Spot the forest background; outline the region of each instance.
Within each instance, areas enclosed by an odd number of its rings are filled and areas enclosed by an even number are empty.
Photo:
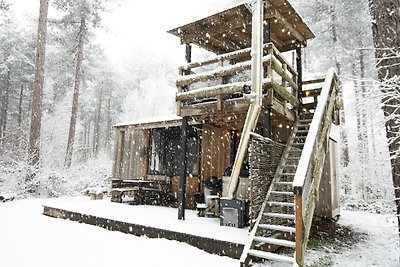
[[[174,114],[175,81],[178,75],[178,66],[184,63],[184,47],[179,45],[178,39],[165,33],[169,29],[184,24],[240,2],[232,0],[216,1],[161,1],[156,10],[149,1],[107,0],[83,0],[79,6],[68,0],[53,0],[49,2],[40,141],[40,161],[34,167],[29,162],[29,141],[39,6],[39,1],[17,0],[0,0],[0,193],[12,192],[21,197],[54,197],[64,195],[74,195],[88,187],[109,185],[111,173],[114,135],[112,126],[117,123]],[[341,77],[344,110],[342,116],[340,147],[341,152],[340,169],[341,203],[348,209],[359,209],[382,213],[392,213],[394,209],[394,194],[384,114],[382,110],[384,97],[381,88],[386,85],[378,75],[374,44],[373,25],[375,21],[371,18],[370,7],[367,1],[355,1],[291,0],[292,4],[304,18],[316,35],[304,52],[305,77],[325,73],[329,67],[336,67]],[[71,147],[71,117],[74,102],[76,110],[75,129]],[[80,78],[79,101],[73,101],[77,74]],[[194,49],[194,60],[211,56],[207,52]],[[399,94],[398,79],[393,88]],[[399,58],[399,51],[393,51],[394,56]],[[77,71],[77,64],[80,60],[82,65]]]

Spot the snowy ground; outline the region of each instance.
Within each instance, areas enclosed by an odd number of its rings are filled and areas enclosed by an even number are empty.
[[[213,255],[183,243],[161,239],[152,239],[115,232],[108,231],[101,228],[64,220],[47,217],[42,215],[43,209],[41,205],[47,201],[36,199],[32,200],[22,200],[4,203],[0,203],[0,266],[5,267],[78,267],[125,266],[147,266],[151,267],[166,266],[221,266],[237,266],[237,261],[230,258]]]
[[[0,203],[0,266],[8,267],[21,266],[41,267],[52,266],[72,266],[76,267],[85,266],[147,266],[239,266],[238,260],[212,255],[183,243],[161,239],[152,239],[124,234],[117,232],[111,232],[101,228],[58,219],[50,218],[42,215],[42,205],[50,200],[31,199]],[[399,266],[399,249],[396,230],[395,217],[352,211],[343,211],[339,223],[344,226],[350,226],[357,233],[364,233],[362,240],[351,246],[331,246],[327,243],[322,245],[316,250],[307,252],[307,266],[379,266],[390,267]]]
[[[50,199],[46,200],[42,203],[47,206],[99,217],[109,219],[157,228],[204,237],[242,244],[246,243],[248,235],[248,230],[229,227],[221,227],[220,222],[218,218],[208,218],[198,217],[196,211],[192,210],[186,210],[185,215],[185,221],[177,220],[178,212],[177,208],[158,206],[130,205],[110,202],[110,198],[93,201],[86,197],[64,197],[66,198]]]
[[[341,216],[339,220],[340,225],[347,227],[354,230],[354,234],[353,239],[361,238],[354,244],[349,245],[352,241],[343,242],[342,240],[338,240],[332,245],[328,244],[323,244],[316,250],[308,251],[307,258],[307,262],[309,266],[341,266],[345,267],[349,266],[353,267],[364,266],[400,267],[399,259],[400,254],[398,234],[396,226],[397,221],[395,216],[375,214],[359,211],[341,211]]]

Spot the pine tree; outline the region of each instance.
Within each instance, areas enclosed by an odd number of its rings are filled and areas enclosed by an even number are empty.
[[[375,49],[375,57],[377,61],[378,75],[380,81],[383,85],[381,88],[383,95],[382,101],[384,114],[386,118],[386,127],[387,137],[389,141],[389,152],[391,157],[392,179],[395,192],[395,197],[399,230],[400,236],[400,136],[399,132],[400,128],[399,119],[400,112],[399,108],[400,104],[400,16],[400,4],[398,0],[370,0],[369,2],[371,15],[373,19],[372,22],[373,37]]]
[[[35,63],[35,75],[33,91],[32,98],[32,107],[31,122],[29,144],[29,161],[30,165],[34,166],[38,164],[40,159],[40,136],[42,112],[42,101],[44,78],[45,51],[46,45],[47,24],[48,6],[48,0],[40,0],[40,9],[38,27],[38,32],[36,52]]]

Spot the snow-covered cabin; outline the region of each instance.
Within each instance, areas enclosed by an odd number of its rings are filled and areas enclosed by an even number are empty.
[[[221,225],[241,227],[249,224],[251,231],[241,261],[245,266],[252,257],[286,261],[296,261],[301,267],[304,263],[304,251],[314,215],[335,217],[339,211],[337,186],[336,139],[331,131],[339,121],[339,87],[338,78],[334,70],[330,70],[326,76],[305,80],[302,73],[302,51],[314,34],[287,0],[258,0],[245,2],[202,19],[170,30],[186,47],[186,65],[179,67],[180,78],[176,82],[178,90],[176,95],[177,117],[159,118],[116,125],[116,143],[113,173],[113,199],[120,202],[125,198],[133,203],[148,204],[177,205],[179,210],[179,219],[185,219],[185,208],[195,208],[197,203],[203,203],[206,211],[221,218]],[[199,62],[192,62],[192,45],[214,52],[215,56]],[[295,258],[273,254],[266,252],[284,246],[296,249]]]

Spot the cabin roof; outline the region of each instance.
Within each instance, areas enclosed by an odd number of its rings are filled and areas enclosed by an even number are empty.
[[[252,17],[250,4],[250,0],[210,16],[168,31],[170,33],[180,38],[182,43],[192,43],[213,52],[217,54],[222,54],[246,48],[251,46]],[[281,52],[292,50],[299,46],[306,47],[308,39],[313,39],[315,35],[301,17],[287,0],[269,0],[270,5],[265,5],[264,12],[265,22],[269,21],[271,26],[271,40]]]
[[[160,128],[169,127],[180,126],[182,123],[182,119],[180,116],[172,115],[171,116],[157,117],[148,118],[136,120],[135,121],[123,122],[114,125],[115,128],[121,128],[125,127],[140,128],[144,129],[155,128]]]

